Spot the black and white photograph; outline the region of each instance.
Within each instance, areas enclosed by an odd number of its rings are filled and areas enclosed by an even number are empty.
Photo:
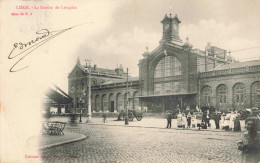
[[[0,0],[0,151],[0,163],[9,163],[126,163],[211,162],[260,163],[260,14],[260,0],[229,0],[80,0]]]

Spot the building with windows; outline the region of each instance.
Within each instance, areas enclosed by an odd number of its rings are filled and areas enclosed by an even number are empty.
[[[81,111],[85,113],[87,112],[87,99],[88,89],[88,85],[90,81],[91,81],[91,108],[92,112],[119,112],[127,107],[139,109],[139,102],[138,98],[133,98],[138,96],[139,83],[138,78],[128,78],[128,95],[127,92],[127,75],[124,71],[122,65],[114,70],[108,69],[98,68],[97,65],[92,66],[86,65],[81,65],[79,59],[71,72],[68,77],[70,82],[68,83],[69,89],[69,94],[73,99],[72,107],[75,112],[79,112]],[[91,72],[91,80],[90,80],[89,76],[89,72]]]
[[[204,50],[194,49],[188,38],[183,42],[179,36],[179,24],[181,23],[176,14],[173,18],[170,13],[170,16],[166,15],[162,21],[162,38],[159,42],[159,46],[149,53],[148,49],[142,54],[144,58],[139,61],[139,78],[132,78],[128,81],[129,93],[126,93],[126,85],[127,87],[126,74],[122,67],[118,68],[114,70],[102,69],[95,67],[91,67],[91,73],[93,77],[91,80],[92,85],[91,89],[92,91],[91,100],[92,111],[97,112],[106,111],[117,112],[127,107],[135,109],[142,109],[151,112],[163,112],[167,110],[193,110],[196,108],[206,106],[213,106],[220,110],[237,109],[243,109],[255,106],[260,106],[260,60],[244,62],[237,62],[226,50],[213,46],[209,42]],[[69,76],[69,94],[74,100],[74,108],[79,108],[84,92],[87,88],[88,76],[88,68],[82,65],[78,62],[72,71]]]

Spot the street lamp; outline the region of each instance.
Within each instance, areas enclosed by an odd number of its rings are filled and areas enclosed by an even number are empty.
[[[128,119],[128,67],[127,69],[127,88],[126,92],[127,92],[126,96],[127,102],[126,112],[125,125],[128,125],[129,124]]]
[[[79,122],[82,122],[81,118],[82,114],[82,99],[80,99],[80,107],[79,105],[80,109],[80,118]]]
[[[87,123],[90,122],[91,118],[91,60],[85,60],[86,62],[86,67],[90,67],[88,69],[89,74],[88,89],[88,107],[87,118],[87,122],[86,120]],[[87,66],[87,62],[89,62],[89,66]]]

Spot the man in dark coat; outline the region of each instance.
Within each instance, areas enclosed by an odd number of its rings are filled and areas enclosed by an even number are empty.
[[[219,122],[221,118],[221,115],[216,111],[215,115],[214,113],[214,118],[216,129],[217,129],[221,128],[219,126]]]
[[[172,117],[171,113],[168,113],[167,118],[167,127],[165,128],[171,128],[171,125]]]

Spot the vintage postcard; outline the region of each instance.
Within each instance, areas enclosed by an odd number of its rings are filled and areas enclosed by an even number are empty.
[[[0,162],[6,163],[21,162],[186,162],[260,162],[260,156],[260,39],[260,1],[226,0],[213,1],[207,0],[188,1],[168,0],[26,0],[0,0],[0,138]]]

